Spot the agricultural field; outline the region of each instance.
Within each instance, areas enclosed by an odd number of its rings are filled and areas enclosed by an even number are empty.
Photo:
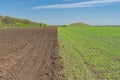
[[[59,27],[58,30],[58,35],[59,49],[60,61],[61,63],[64,67],[61,72],[63,77],[67,78],[65,79],[68,80],[119,80],[120,78],[120,27]]]
[[[52,28],[20,28],[0,29],[0,80],[59,80],[59,59],[58,52],[57,35],[57,28],[56,28],[50,27]]]
[[[0,80],[119,80],[120,78],[120,27],[90,27],[92,26],[86,27],[76,27],[68,26],[66,27],[52,27],[30,28],[12,28],[0,29]]]

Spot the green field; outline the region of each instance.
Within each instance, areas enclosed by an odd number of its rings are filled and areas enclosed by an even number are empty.
[[[59,46],[60,50],[60,54],[61,58],[60,60],[62,63],[64,67],[61,72],[63,76],[64,77],[68,80],[119,80],[120,78],[120,27],[59,27],[58,30]]]

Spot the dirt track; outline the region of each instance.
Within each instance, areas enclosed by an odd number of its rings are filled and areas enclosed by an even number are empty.
[[[52,28],[43,28],[19,29],[0,29],[0,80],[60,80],[59,77],[59,62],[57,38],[57,32],[56,28]]]

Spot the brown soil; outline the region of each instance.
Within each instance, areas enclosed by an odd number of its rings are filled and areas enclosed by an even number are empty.
[[[59,75],[59,57],[58,52],[57,35],[57,29],[53,27],[49,28],[35,28],[27,29],[23,28],[19,29],[0,29],[0,80],[60,80]]]

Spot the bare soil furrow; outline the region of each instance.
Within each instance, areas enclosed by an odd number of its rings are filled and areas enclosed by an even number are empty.
[[[28,28],[18,29],[1,29],[0,32],[0,80],[60,80],[59,77],[59,56],[58,51],[57,34],[57,30],[55,27],[51,27],[49,28],[32,28],[26,29]]]

